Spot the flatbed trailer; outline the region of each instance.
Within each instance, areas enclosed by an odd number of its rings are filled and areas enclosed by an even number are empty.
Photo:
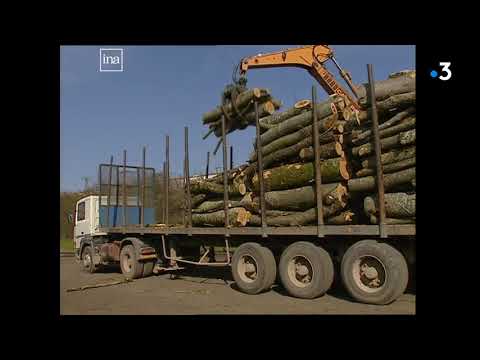
[[[261,236],[265,234],[268,236],[317,236],[318,230],[318,226],[284,227],[268,227],[266,230],[259,227],[234,227],[227,230],[223,228],[195,227],[189,228],[178,226],[168,228],[156,227],[128,227],[124,229],[116,227],[114,228],[100,228],[98,232],[106,234],[143,235],[147,234],[154,235],[180,235],[184,236],[205,235],[224,236],[227,234],[231,236]],[[380,237],[380,231],[379,226],[375,225],[324,225],[321,230],[324,236],[340,236],[344,235],[349,236],[361,236]],[[388,237],[399,236],[416,236],[416,228],[414,224],[404,224],[402,225],[385,225],[385,232]]]
[[[126,277],[137,278],[148,276],[157,271],[176,271],[188,266],[231,266],[233,277],[239,289],[247,294],[256,294],[269,290],[275,281],[280,282],[291,296],[302,298],[313,298],[323,295],[332,285],[335,272],[341,277],[343,284],[352,297],[357,301],[374,304],[387,304],[398,298],[405,290],[414,270],[416,224],[396,225],[385,225],[384,189],[379,134],[372,70],[369,64],[368,70],[372,111],[372,123],[375,147],[377,190],[379,201],[379,225],[325,225],[323,221],[320,172],[315,170],[315,182],[317,201],[317,226],[272,227],[266,224],[263,176],[259,176],[261,226],[231,227],[228,222],[227,159],[227,141],[225,131],[225,116],[222,117],[224,207],[224,227],[192,227],[192,211],[190,191],[188,128],[185,128],[184,191],[184,213],[182,226],[169,224],[169,185],[170,181],[169,138],[167,134],[163,178],[164,192],[162,196],[164,204],[161,224],[146,221],[149,209],[146,205],[146,192],[153,184],[146,181],[148,170],[155,178],[155,169],[145,167],[145,147],[143,151],[143,163],[141,167],[127,166],[125,150],[123,165],[113,165],[113,156],[109,164],[101,164],[99,168],[99,196],[90,196],[88,205],[92,219],[89,229],[83,231],[78,221],[79,204],[88,200],[80,199],[76,207],[75,248],[85,270],[93,272],[104,264],[117,263]],[[319,169],[318,132],[315,108],[316,94],[313,86],[312,92],[315,169]],[[127,169],[131,169],[136,175],[135,195],[132,199],[127,188]],[[111,223],[112,186],[116,189],[114,204],[115,216],[121,214],[121,221]],[[215,256],[214,246],[223,246],[225,250],[226,260],[218,262]],[[257,151],[258,173],[263,174],[262,153]],[[257,142],[260,138],[257,102],[255,103],[257,131]],[[108,169],[108,182],[103,182],[103,168]],[[119,211],[120,198],[118,193],[122,186],[122,204]],[[133,216],[139,221],[131,223],[126,221]],[[112,178],[116,169],[116,184],[112,185]],[[123,167],[123,181],[120,186],[120,171]],[[102,221],[102,208],[106,217],[106,221]],[[132,204],[136,212],[131,214]],[[83,213],[87,211],[84,204]],[[257,143],[257,149],[262,147]]]

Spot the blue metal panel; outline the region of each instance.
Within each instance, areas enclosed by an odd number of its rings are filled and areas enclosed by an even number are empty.
[[[109,221],[109,225],[106,224],[107,218],[107,206],[100,206],[100,223],[102,227],[108,227],[123,226],[123,208],[120,206],[110,206]],[[127,225],[131,225],[140,224],[140,218],[141,208],[134,206],[127,206]],[[144,224],[155,224],[155,208],[145,208],[144,213]]]

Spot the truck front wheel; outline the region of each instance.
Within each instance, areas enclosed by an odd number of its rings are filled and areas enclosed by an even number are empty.
[[[120,267],[123,274],[127,279],[136,279],[142,277],[144,269],[144,264],[138,261],[134,246],[132,245],[125,245],[122,249],[120,253]]]
[[[85,246],[82,252],[82,256],[81,257],[83,270],[90,273],[94,273],[95,272],[97,268],[95,264],[94,263],[94,255],[93,248],[90,246]]]
[[[385,305],[390,303],[397,299],[405,291],[408,281],[408,268],[404,257],[399,251],[390,245],[372,240],[365,240],[354,244],[348,249],[343,257],[341,267],[341,274],[343,283],[346,289],[354,299],[360,302],[371,304]]]

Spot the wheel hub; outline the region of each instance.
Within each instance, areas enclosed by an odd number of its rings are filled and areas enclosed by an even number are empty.
[[[312,281],[314,275],[312,266],[309,260],[303,256],[300,255],[292,257],[288,264],[288,268],[287,272],[290,280],[296,286],[301,287],[305,287],[309,285]]]
[[[127,271],[125,272],[129,272],[132,270],[133,264],[133,260],[130,256],[129,254],[125,254],[122,260],[123,264],[123,268]]]
[[[377,258],[373,256],[363,256],[355,261],[352,268],[354,281],[359,288],[366,292],[372,293],[380,291],[386,283],[386,277],[387,275],[384,264]]]
[[[85,254],[83,262],[84,262],[84,266],[87,268],[89,268],[91,265],[91,259],[90,254],[86,253],[88,254]]]
[[[248,283],[254,282],[257,278],[258,272],[258,268],[256,260],[252,256],[248,255],[243,255],[238,263],[237,272],[242,280]]]

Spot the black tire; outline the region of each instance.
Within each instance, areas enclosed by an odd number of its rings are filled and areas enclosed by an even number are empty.
[[[268,249],[256,243],[251,242],[249,243],[245,243],[238,247],[234,253],[232,259],[232,276],[238,288],[243,292],[249,294],[257,294],[264,291],[272,286],[276,276],[276,264],[272,252]],[[255,275],[247,275],[242,269],[246,261],[250,261],[254,260],[256,270]]]
[[[127,279],[134,279],[141,278],[143,274],[144,268],[144,263],[137,261],[137,255],[135,249],[133,245],[125,245],[122,249],[120,253],[120,267],[123,274]]]
[[[342,260],[341,269],[341,273],[343,284],[350,295],[356,300],[363,303],[382,305],[390,304],[403,294],[407,286],[409,277],[407,264],[403,255],[396,249],[390,245],[372,240],[365,240],[356,243],[347,250]],[[374,269],[373,273],[369,279],[360,269],[362,265],[366,265],[370,269]],[[378,284],[373,284],[373,281],[378,281]]]
[[[94,257],[94,251],[92,247],[90,246],[85,246],[82,252],[81,258],[82,264],[82,269],[87,272],[92,273],[93,273],[97,270],[97,266],[95,265],[93,261]]]
[[[142,277],[146,277],[150,276],[153,272],[154,267],[156,263],[156,261],[148,261],[143,264],[143,273]]]
[[[320,296],[326,293],[332,285],[334,276],[334,268],[332,260],[330,256],[326,250],[309,242],[295,242],[285,249],[281,257],[279,267],[280,277],[285,290],[292,296],[299,298],[312,299]],[[295,270],[297,265],[304,265],[303,269],[306,269],[307,274],[302,277]]]
[[[267,268],[270,269],[268,273],[270,276],[270,278],[266,279],[265,285],[263,290],[261,291],[269,291],[275,282],[275,281],[277,277],[277,264],[273,253],[269,248],[262,246],[261,249],[265,254],[265,258],[267,262]]]

